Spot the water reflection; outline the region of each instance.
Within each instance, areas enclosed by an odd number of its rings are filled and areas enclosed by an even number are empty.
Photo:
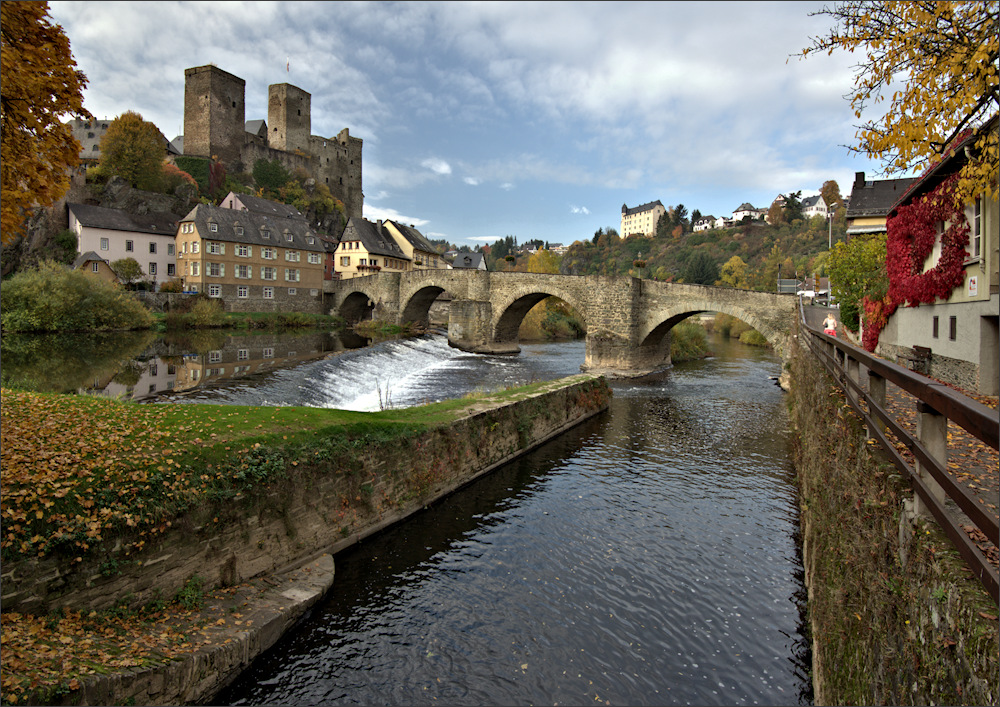
[[[78,393],[134,400],[149,400],[161,395],[181,395],[198,389],[229,385],[324,357],[332,353],[367,346],[371,341],[350,332],[295,332],[235,334],[218,330],[195,330],[180,333],[126,332],[87,334],[5,335],[0,342],[3,385],[41,392]]]

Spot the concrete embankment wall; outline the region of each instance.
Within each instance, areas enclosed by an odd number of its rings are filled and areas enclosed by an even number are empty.
[[[813,677],[815,704],[998,704],[998,651],[997,608],[935,523],[914,519],[907,512],[912,493],[907,482],[866,443],[865,428],[819,363],[803,345],[793,347],[790,400],[795,462],[799,479],[803,550],[813,651]]]
[[[74,564],[55,556],[5,563],[2,571],[3,610],[38,614],[68,606],[75,609],[109,609],[124,599],[133,609],[155,599],[172,597],[193,576],[201,577],[207,586],[229,586],[255,576],[304,562],[323,552],[332,553],[411,514],[436,499],[607,407],[611,392],[603,379],[580,375],[564,382],[556,381],[523,400],[503,403],[479,402],[481,410],[448,425],[387,443],[355,441],[355,451],[319,464],[310,464],[308,451],[301,460],[287,460],[286,478],[262,490],[256,497],[206,504],[173,521],[165,532],[148,541],[141,552],[128,554],[111,543]]]

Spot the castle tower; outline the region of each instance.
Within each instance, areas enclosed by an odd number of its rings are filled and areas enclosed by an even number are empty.
[[[205,157],[216,157],[226,165],[240,161],[245,127],[245,81],[214,66],[208,65],[185,69],[184,142],[184,154]]]
[[[268,99],[268,143],[271,148],[292,152],[297,150],[308,151],[309,141],[311,130],[311,94],[293,85],[285,83],[270,85]]]

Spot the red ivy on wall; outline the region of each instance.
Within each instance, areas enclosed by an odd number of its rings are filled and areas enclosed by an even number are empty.
[[[970,229],[961,206],[954,197],[954,190],[958,177],[954,174],[928,194],[898,209],[895,215],[887,221],[887,244],[886,265],[889,282],[888,292],[885,298],[875,301],[864,298],[865,323],[862,340],[865,350],[874,351],[888,318],[899,305],[914,306],[949,299],[955,287],[961,285],[964,279],[964,264]],[[941,238],[941,253],[935,266],[923,273],[924,263],[933,250],[941,223],[945,226]]]

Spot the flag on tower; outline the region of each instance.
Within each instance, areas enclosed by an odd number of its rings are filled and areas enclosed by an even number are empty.
[[[286,56],[286,73],[289,72],[290,72],[290,58],[287,58]]]

